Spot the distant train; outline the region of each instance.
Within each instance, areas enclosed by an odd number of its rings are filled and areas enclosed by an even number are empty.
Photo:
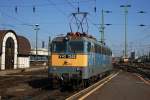
[[[54,80],[58,79],[61,85],[63,86],[67,84],[74,86],[81,84],[85,85],[83,86],[88,86],[93,79],[95,79],[99,78],[104,74],[112,70],[112,51],[105,45],[104,45],[91,36],[90,36],[85,33],[81,33],[78,32],[74,33],[69,33],[65,36],[60,36],[53,39],[51,45],[51,52],[50,65],[48,69],[48,74],[50,79],[54,81]]]

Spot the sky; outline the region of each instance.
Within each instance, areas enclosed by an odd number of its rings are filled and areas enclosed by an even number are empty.
[[[100,39],[99,26],[101,22],[101,14],[102,8],[105,12],[107,10],[112,12],[110,13],[104,13],[104,24],[113,24],[109,26],[105,26],[105,41],[108,46],[112,49],[115,56],[119,56],[123,54],[124,46],[124,26],[125,28],[124,21],[124,8],[121,8],[120,5],[132,5],[128,8],[127,29],[127,35],[128,49],[128,53],[135,50],[139,56],[140,55],[147,53],[150,51],[150,10],[149,3],[150,5],[150,0],[0,0],[0,29],[11,29],[15,31],[19,35],[25,36],[30,42],[33,49],[35,46],[35,34],[34,25],[38,24],[40,29],[38,32],[38,47],[42,47],[42,41],[48,42],[49,35],[52,39],[60,34],[65,34],[70,31],[69,24],[71,21],[71,13],[77,12],[77,8],[79,7],[81,12],[88,12],[87,18],[89,26],[89,33],[95,37],[99,40]],[[143,11],[147,13],[142,14],[137,12]],[[143,24],[147,26],[140,27],[140,24]],[[94,11],[94,7],[96,7],[96,12]],[[17,8],[17,11],[14,9]],[[32,9],[35,8],[35,11]]]

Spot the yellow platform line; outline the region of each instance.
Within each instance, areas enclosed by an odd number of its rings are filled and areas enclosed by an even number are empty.
[[[109,82],[109,81],[115,77],[119,74],[119,72],[117,73],[111,77],[109,78],[107,79],[109,80],[104,81],[104,82],[92,90],[85,95],[78,99],[79,100],[83,100],[94,92],[99,89],[104,85]]]
[[[121,72],[120,71],[115,74],[113,73],[114,74],[112,74],[103,79],[91,86],[73,95],[67,98],[66,100],[73,100],[78,97],[79,97],[79,95],[88,91],[94,86],[96,86],[105,80],[111,80],[112,78],[113,76],[114,78],[114,75],[116,76],[117,75]],[[106,83],[105,82],[105,84],[106,84]],[[103,85],[104,85],[104,84],[103,83]]]

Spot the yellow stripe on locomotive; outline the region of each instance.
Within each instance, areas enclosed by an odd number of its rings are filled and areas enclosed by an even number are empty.
[[[59,67],[65,66],[72,67],[84,67],[88,66],[88,55],[84,54],[52,54],[52,66]]]

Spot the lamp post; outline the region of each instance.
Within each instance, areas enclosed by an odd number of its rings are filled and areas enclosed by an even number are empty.
[[[125,43],[124,54],[124,58],[127,59],[128,58],[127,51],[127,18],[128,12],[128,8],[132,6],[130,5],[122,5],[119,7],[123,7],[124,9],[125,23]]]
[[[38,60],[37,56],[38,52],[37,53],[38,45],[38,32],[40,28],[39,29],[39,24],[35,24],[35,29],[34,29],[36,32],[36,62]]]

